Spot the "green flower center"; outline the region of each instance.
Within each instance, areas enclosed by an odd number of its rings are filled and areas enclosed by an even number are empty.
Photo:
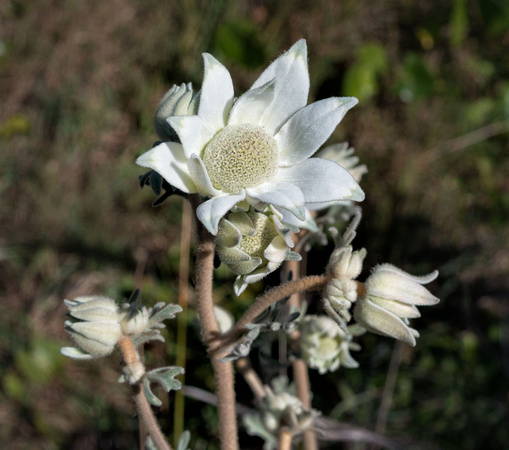
[[[252,257],[259,257],[265,262],[267,261],[264,255],[264,251],[276,236],[278,236],[278,233],[271,219],[264,214],[258,213],[248,213],[248,215],[252,221],[254,226],[256,229],[256,233],[252,236],[243,236],[241,241],[238,246],[239,249]]]
[[[335,358],[339,354],[340,350],[340,344],[337,339],[332,338],[328,337],[321,337],[320,340],[319,347],[314,350],[315,357],[324,360]]]
[[[213,185],[217,189],[230,193],[237,193],[243,188],[253,187],[270,180],[277,170],[278,164],[278,152],[276,140],[260,126],[248,124],[227,126],[215,135],[204,150],[203,161]]]

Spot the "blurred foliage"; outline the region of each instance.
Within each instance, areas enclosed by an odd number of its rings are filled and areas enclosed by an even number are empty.
[[[509,322],[509,226],[509,2],[455,0],[438,3],[430,0],[381,2],[318,0],[314,2],[206,0],[163,2],[148,0],[65,2],[54,0],[27,2],[13,0],[0,3],[0,243],[0,299],[5,311],[0,316],[0,441],[7,448],[136,448],[138,426],[126,388],[117,383],[119,358],[90,364],[64,360],[57,348],[70,343],[63,329],[65,309],[61,299],[99,293],[121,300],[139,286],[146,303],[175,301],[177,294],[181,199],[171,198],[158,208],[149,207],[154,199],[149,189],[139,190],[135,159],[156,140],[151,119],[158,101],[172,84],[192,81],[198,88],[202,75],[201,52],[208,51],[224,61],[232,73],[237,95],[251,85],[260,70],[302,36],[308,40],[312,99],[356,94],[362,102],[343,119],[332,141],[349,140],[369,170],[362,183],[367,196],[363,206],[364,219],[356,242],[368,249],[367,267],[387,261],[416,274],[439,268],[441,276],[431,289],[443,300],[437,307],[426,309],[415,325],[422,333],[416,349],[404,348],[385,434],[415,448],[505,448],[508,438]],[[363,350],[357,354],[362,369],[329,374],[325,379],[311,372],[315,407],[337,419],[374,429],[394,343],[368,334],[360,340]],[[186,427],[192,432],[191,449],[216,448],[217,419],[213,408],[193,399],[186,401]],[[197,331],[189,329],[186,383],[212,390],[213,384]],[[221,267],[217,272],[216,300],[239,316],[262,285],[253,285],[240,299],[233,298],[230,279]],[[176,331],[169,325],[166,347],[151,344],[146,353],[149,369],[174,363]],[[316,250],[309,255],[309,267],[321,271],[329,254]],[[171,430],[171,397],[163,399],[160,418],[166,430]],[[266,381],[272,376],[267,360],[253,361]],[[260,441],[241,435],[243,449],[260,448]],[[238,380],[239,399],[248,404],[248,387]],[[264,354],[270,353],[270,343],[264,343]]]

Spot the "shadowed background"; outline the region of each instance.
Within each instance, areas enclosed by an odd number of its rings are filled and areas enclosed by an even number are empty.
[[[329,141],[349,141],[369,171],[360,184],[366,193],[361,228],[354,245],[368,248],[366,268],[387,261],[417,275],[440,269],[440,278],[430,288],[443,301],[434,308],[421,308],[423,317],[414,322],[421,335],[415,350],[403,346],[395,390],[385,428],[386,435],[405,443],[418,442],[421,448],[502,448],[507,441],[509,357],[509,143],[509,4],[490,0],[418,1],[277,1],[157,1],[153,0],[73,1],[41,0],[34,2],[9,0],[0,4],[0,424],[0,440],[4,448],[31,449],[137,448],[137,422],[126,388],[118,383],[120,356],[85,364],[65,359],[58,349],[71,343],[63,328],[65,309],[61,299],[86,294],[102,294],[120,300],[139,286],[146,304],[177,299],[181,198],[172,198],[152,210],[153,193],[139,188],[137,176],[145,172],[133,162],[156,141],[152,118],[159,99],[173,84],[192,81],[197,90],[202,80],[202,52],[211,52],[231,71],[237,95],[248,89],[264,67],[301,37],[307,39],[311,80],[310,102],[332,96],[357,96],[361,103],[349,112]],[[364,349],[354,356],[362,366],[356,370],[342,369],[323,378],[311,372],[315,407],[335,419],[374,429],[394,343],[387,339],[364,335],[359,341]],[[217,448],[214,408],[193,400],[186,402],[186,426],[193,434],[191,449]],[[213,382],[191,317],[185,382],[211,390]],[[218,276],[217,300],[240,314],[263,286],[255,285],[239,299],[234,298],[230,280],[222,270]],[[175,324],[168,324],[167,345],[152,345],[146,355],[149,367],[175,362]],[[161,423],[172,433],[172,397],[160,409]],[[329,253],[317,251],[313,257],[317,272],[323,270]],[[244,437],[242,448],[261,448],[261,441]],[[239,380],[240,402],[252,406],[245,387]],[[359,444],[347,444],[346,448],[365,448]]]

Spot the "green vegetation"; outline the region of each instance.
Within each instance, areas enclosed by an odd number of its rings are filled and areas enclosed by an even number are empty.
[[[417,323],[422,335],[415,349],[399,348],[401,362],[385,434],[411,447],[453,449],[504,448],[509,440],[508,422],[509,336],[509,3],[501,1],[391,2],[317,0],[313,2],[205,0],[162,2],[153,0],[7,2],[0,4],[0,304],[0,442],[17,449],[137,448],[137,422],[126,388],[117,383],[118,367],[113,363],[82,364],[61,357],[58,347],[71,344],[62,326],[66,309],[61,300],[87,294],[103,294],[120,300],[138,286],[146,303],[177,301],[181,199],[175,196],[153,210],[151,189],[140,190],[137,177],[144,172],[133,161],[156,140],[152,119],[157,102],[174,83],[202,81],[200,52],[209,51],[226,63],[240,89],[248,88],[262,68],[302,36],[309,42],[312,100],[341,95],[357,95],[362,102],[347,115],[333,136],[335,142],[347,139],[369,171],[361,183],[366,195],[358,241],[368,249],[366,267],[388,261],[414,274],[440,269],[440,278],[429,289],[442,299],[440,304],[424,311]],[[326,384],[311,372],[315,406],[336,419],[374,429],[394,342],[367,335],[359,340],[363,349],[355,355],[363,370],[343,370],[326,376]],[[192,433],[191,449],[214,448],[214,409],[195,400],[186,400],[186,425]],[[203,348],[189,318],[186,384],[211,388],[211,371],[202,364]],[[222,271],[218,271],[216,296],[235,313],[249,306],[257,285],[236,301]],[[174,323],[169,325],[167,350],[157,345],[147,351],[148,366],[173,364],[176,352]],[[172,397],[161,405],[161,424],[172,433]],[[328,257],[316,250],[309,258],[322,270]],[[260,441],[242,436],[241,448],[260,448]],[[247,389],[239,379],[239,400],[248,399]],[[210,446],[199,434],[212,436]],[[334,395],[324,389],[324,385],[335,387]]]

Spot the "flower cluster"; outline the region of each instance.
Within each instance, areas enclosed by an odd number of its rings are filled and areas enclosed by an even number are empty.
[[[356,229],[362,216],[358,212],[343,235],[335,233],[336,248],[331,255],[327,269],[331,279],[323,291],[324,311],[348,334],[346,325],[351,319],[352,307],[355,321],[368,331],[397,339],[414,346],[419,333],[409,325],[409,319],[421,317],[416,306],[433,305],[440,301],[422,286],[435,280],[438,275],[438,270],[421,277],[411,275],[389,264],[376,266],[364,284],[355,280],[361,274],[366,250],[354,251],[351,244],[356,234]]]

